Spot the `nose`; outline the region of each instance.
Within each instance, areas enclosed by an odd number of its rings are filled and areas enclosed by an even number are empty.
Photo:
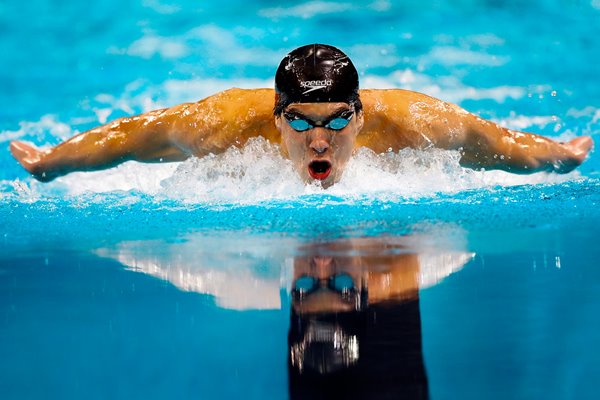
[[[322,129],[315,129],[316,132],[312,135],[310,144],[310,148],[318,155],[323,154],[328,150],[330,146],[326,132],[318,132]]]
[[[313,273],[316,278],[322,280],[328,278],[333,272],[333,257],[328,257],[318,256],[312,258],[311,263],[313,267]]]

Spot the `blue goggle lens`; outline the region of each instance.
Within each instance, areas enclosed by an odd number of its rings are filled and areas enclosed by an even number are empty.
[[[294,130],[299,131],[305,131],[311,128],[312,128],[312,126],[308,121],[301,119],[293,119],[295,120],[288,121],[290,125]]]
[[[326,126],[328,128],[335,130],[340,130],[344,128],[349,124],[350,121],[351,120],[339,117],[330,121]]]
[[[299,292],[301,295],[306,294],[311,291],[313,290],[316,285],[316,279],[312,277],[308,276],[303,276],[299,278],[298,278],[295,283],[295,290]]]
[[[290,126],[295,130],[299,132],[305,131],[314,128],[316,123],[305,119],[286,115],[286,118]],[[335,130],[340,130],[345,128],[349,123],[353,116],[353,113],[348,114],[350,115],[344,117],[340,116],[333,119],[328,122],[322,126],[328,129]]]
[[[353,278],[348,273],[341,273],[330,277],[327,286],[331,289],[343,295],[347,295],[355,289]],[[319,285],[319,281],[315,277],[309,276],[300,276],[295,282],[293,291],[301,298],[307,295],[317,289]]]
[[[354,289],[354,282],[352,278],[349,274],[342,273],[332,277],[332,281],[331,283],[332,289],[340,293],[344,293]]]

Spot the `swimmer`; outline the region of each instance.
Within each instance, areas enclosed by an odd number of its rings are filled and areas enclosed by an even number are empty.
[[[36,179],[46,182],[74,171],[92,171],[113,167],[125,161],[156,162],[182,161],[188,158],[220,153],[232,146],[243,146],[250,138],[261,136],[280,147],[283,156],[290,159],[301,178],[307,182],[319,181],[325,188],[340,180],[347,162],[360,147],[367,147],[378,153],[409,148],[422,149],[432,147],[461,151],[460,165],[476,169],[495,169],[524,174],[545,171],[564,173],[571,171],[584,161],[593,144],[591,137],[585,135],[563,144],[538,135],[510,130],[472,114],[457,106],[420,93],[399,89],[377,90],[359,90],[358,73],[350,59],[336,47],[320,44],[312,44],[295,49],[281,61],[275,76],[275,89],[230,89],[194,103],[187,103],[116,120],[105,125],[82,133],[48,150],[41,150],[20,141],[12,141],[9,148],[13,155]]]

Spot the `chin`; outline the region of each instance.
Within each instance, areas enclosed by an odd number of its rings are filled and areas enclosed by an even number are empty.
[[[326,189],[332,186],[339,181],[338,176],[337,178],[338,174],[334,172],[336,171],[332,171],[330,175],[327,178],[323,179],[316,179],[309,175],[305,177],[305,182],[309,184],[311,184],[315,183],[319,184],[325,189]]]

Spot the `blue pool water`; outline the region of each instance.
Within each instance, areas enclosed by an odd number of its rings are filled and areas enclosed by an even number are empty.
[[[587,134],[596,140],[600,124],[600,92],[598,84],[600,1],[517,1],[507,5],[495,1],[341,2],[232,1],[227,3],[155,0],[84,3],[34,0],[27,2],[8,1],[0,4],[0,316],[0,398],[308,398],[329,397],[467,399],[596,399],[600,362],[600,278],[598,236],[600,229],[600,158],[595,152],[577,171],[563,176],[544,174],[524,176],[461,169],[456,153],[432,150],[379,155],[362,150],[350,164],[341,182],[328,190],[302,184],[273,145],[260,140],[218,156],[166,165],[125,164],[113,170],[66,176],[46,185],[32,180],[9,155],[8,143],[16,138],[45,147],[114,118],[201,98],[228,87],[271,87],[277,63],[291,49],[310,42],[332,43],[350,54],[360,74],[362,87],[413,89],[443,99],[507,126],[564,140]],[[357,337],[359,361],[346,354],[344,369],[315,377],[288,364],[293,349],[311,332],[330,333],[331,314],[320,320],[306,317],[290,287],[303,266],[322,263],[339,271],[358,270],[369,288],[367,304],[360,311],[335,317],[349,350]],[[385,301],[378,300],[377,279],[396,279],[407,290]],[[305,364],[332,367],[314,354],[307,344]]]

